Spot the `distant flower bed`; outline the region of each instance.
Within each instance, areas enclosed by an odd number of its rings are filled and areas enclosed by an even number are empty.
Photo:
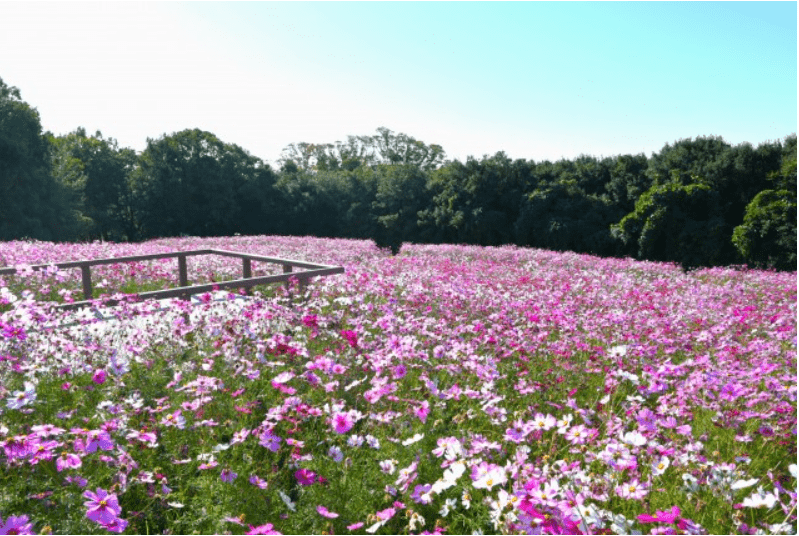
[[[347,273],[313,280],[306,288],[257,287],[250,297],[226,292],[189,302],[174,300],[55,312],[51,304],[80,299],[80,272],[53,270],[0,277],[0,533],[336,533],[713,534],[796,533],[796,273],[712,269],[683,273],[677,266],[529,249],[407,245],[394,258],[365,241],[263,236],[165,239],[139,244],[0,243],[0,265],[14,266],[210,247],[343,266]],[[93,267],[96,293],[134,292],[178,285],[174,259]],[[240,278],[241,260],[209,256],[188,260],[194,283]]]

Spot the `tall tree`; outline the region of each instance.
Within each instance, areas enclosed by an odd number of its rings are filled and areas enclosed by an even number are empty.
[[[742,223],[734,229],[732,240],[735,246],[748,263],[760,267],[771,267],[782,270],[796,270],[797,266],[797,153],[796,134],[786,137],[781,153],[781,165],[779,171],[772,171],[768,177],[772,187],[759,192],[747,206]]]
[[[348,136],[347,142],[323,143],[311,143],[305,142],[293,143],[284,148],[279,163],[284,167],[290,160],[300,171],[318,171],[353,170],[361,165],[372,166],[387,164],[399,164],[416,166],[424,170],[433,170],[444,162],[446,154],[440,145],[428,145],[406,134],[394,132],[384,127],[379,127],[375,136]]]
[[[38,111],[22,100],[18,88],[6,85],[0,78],[0,240],[11,240],[25,237],[48,240],[69,240],[73,238],[77,225],[77,218],[70,205],[68,192],[52,177],[47,141],[43,135]]]
[[[652,179],[646,173],[648,162],[647,157],[643,153],[636,155],[620,155],[614,159],[610,172],[610,181],[605,185],[605,189],[610,199],[611,203],[618,207],[625,214],[632,211],[638,198],[652,186]]]
[[[797,208],[796,193],[785,190],[764,190],[757,195],[747,207],[743,223],[734,229],[732,240],[735,246],[749,264],[759,267],[768,267],[783,270],[797,270]]]
[[[59,137],[49,136],[54,177],[70,190],[84,226],[82,233],[85,238],[99,238],[116,240],[137,238],[133,235],[133,223],[131,219],[130,193],[128,187],[128,175],[135,165],[136,155],[132,149],[119,147],[116,139],[103,137],[99,131],[93,136],[87,136],[85,129],[79,128],[72,133]]]
[[[224,143],[211,133],[195,129],[186,130],[156,139],[148,139],[147,146],[138,159],[138,167],[131,175],[131,188],[135,201],[138,219],[145,237],[180,235],[215,236],[229,235],[241,230],[241,218],[238,192],[245,182],[245,177],[255,175],[262,162],[237,146]]]
[[[373,208],[376,221],[373,238],[379,247],[388,247],[395,255],[404,241],[418,241],[418,213],[425,207],[427,194],[426,190],[427,176],[420,168],[408,164],[380,166],[376,172],[377,178],[377,186]]]
[[[685,268],[720,265],[730,257],[730,239],[721,210],[718,193],[695,178],[694,184],[684,185],[675,182],[650,188],[637,202],[634,211],[624,217],[611,231],[640,259],[677,262]]]

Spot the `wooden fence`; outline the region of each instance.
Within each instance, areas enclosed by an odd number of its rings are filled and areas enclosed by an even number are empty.
[[[248,289],[256,285],[283,282],[288,286],[290,278],[296,277],[302,289],[312,277],[344,273],[344,267],[311,263],[295,260],[269,257],[216,249],[195,250],[101,259],[71,261],[30,266],[34,271],[55,267],[59,269],[80,268],[82,276],[82,285],[84,300],[66,304],[58,305],[59,309],[74,309],[94,304],[91,274],[91,266],[171,258],[177,258],[179,287],[171,289],[143,292],[134,295],[139,299],[164,299],[177,297],[187,299],[192,295],[221,289],[240,288]],[[186,259],[190,256],[208,255],[210,254],[238,258],[242,259],[242,279],[197,285],[189,285]],[[252,277],[252,263],[255,261],[282,265],[284,273],[276,275]],[[18,273],[15,267],[0,268],[0,276]],[[115,305],[119,300],[104,300],[105,305]],[[306,269],[302,271],[294,272],[294,267]]]

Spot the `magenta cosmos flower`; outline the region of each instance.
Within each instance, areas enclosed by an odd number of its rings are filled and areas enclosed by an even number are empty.
[[[339,514],[334,512],[329,511],[325,506],[319,505],[316,509],[319,514],[327,518],[335,518],[339,517]]]
[[[346,433],[352,429],[354,425],[354,421],[352,417],[349,413],[335,413],[332,418],[332,424],[334,429],[336,433],[341,434]]]
[[[267,523],[263,525],[257,526],[249,525],[250,530],[245,534],[252,535],[278,535],[282,534],[281,532],[274,530],[272,523]]]
[[[313,484],[316,480],[316,475],[313,471],[306,469],[301,469],[295,472],[295,477],[300,485],[305,486],[309,486]]]
[[[83,496],[90,500],[83,503],[87,508],[86,516],[93,521],[106,525],[110,524],[117,519],[121,511],[116,494],[110,494],[101,488],[97,488],[95,493],[88,491],[84,492]]]
[[[107,375],[105,371],[101,369],[97,369],[94,373],[92,377],[92,381],[96,384],[102,384],[105,382],[106,378]]]
[[[676,522],[679,518],[681,512],[679,507],[675,506],[669,511],[657,511],[655,516],[648,514],[641,514],[638,516],[638,520],[643,523],[666,523],[671,524]]]
[[[4,521],[0,516],[0,535],[10,534],[29,535],[34,533],[32,529],[32,523],[30,523],[27,515],[23,515],[21,516],[10,516]]]

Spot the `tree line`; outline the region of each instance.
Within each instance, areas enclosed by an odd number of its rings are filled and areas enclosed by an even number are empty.
[[[270,234],[370,239],[396,253],[403,242],[493,245],[505,244],[679,263],[685,268],[744,264],[782,270],[796,270],[796,134],[754,147],[747,143],[734,146],[713,135],[667,143],[658,153],[604,157],[583,156],[554,162],[511,159],[502,152],[465,161],[447,160],[443,148],[382,127],[373,135],[349,137],[345,143],[295,143],[286,147],[276,169],[234,144],[225,143],[209,132],[191,129],[147,140],[146,148],[138,153],[97,132],[91,136],[82,128],[58,137],[42,130],[38,112],[0,79],[0,241],[27,238],[58,241],[137,241],[166,236],[223,236],[235,234]]]

